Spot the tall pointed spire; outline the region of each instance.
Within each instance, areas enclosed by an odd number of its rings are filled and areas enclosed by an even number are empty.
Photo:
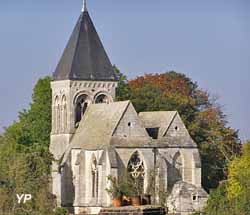
[[[80,16],[75,27],[68,43],[65,49],[57,67],[53,75],[53,80],[84,80],[107,81],[116,81],[118,80],[114,71],[112,65],[106,52],[98,35],[94,25],[87,11],[86,4],[86,0],[83,0],[83,11]]]
[[[82,12],[87,11],[87,0],[83,0],[83,3]]]

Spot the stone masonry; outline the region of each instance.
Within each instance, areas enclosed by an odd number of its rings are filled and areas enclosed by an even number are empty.
[[[52,125],[50,151],[53,155],[55,160],[52,165],[52,191],[56,198],[59,207],[72,208],[75,214],[109,214],[111,209],[116,214],[159,214],[159,209],[148,206],[143,208],[106,209],[112,205],[112,199],[105,190],[111,185],[106,177],[111,176],[115,177],[121,182],[126,174],[133,179],[141,181],[141,193],[152,195],[152,171],[154,172],[155,200],[157,205],[163,202],[160,193],[164,193],[168,198],[164,199],[164,204],[173,213],[187,214],[201,210],[206,203],[207,195],[201,185],[201,162],[197,145],[190,136],[178,112],[174,111],[162,111],[137,113],[131,101],[116,102],[116,89],[118,85],[119,78],[115,72],[85,6],[54,73],[51,84],[52,92]],[[123,209],[132,210],[125,213]],[[186,203],[180,205],[180,200]]]

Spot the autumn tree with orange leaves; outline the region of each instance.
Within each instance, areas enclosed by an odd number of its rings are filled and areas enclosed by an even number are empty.
[[[119,75],[120,79],[118,90],[118,100],[131,100],[133,104],[138,112],[145,111],[168,111],[177,110],[180,114],[186,125],[192,137],[199,147],[201,155],[203,169],[202,167],[203,186],[208,190],[217,187],[220,181],[226,179],[227,175],[227,168],[230,161],[238,155],[239,155],[241,146],[237,131],[229,127],[226,119],[226,115],[222,112],[222,109],[218,103],[216,98],[212,97],[209,93],[203,90],[199,89],[198,85],[185,75],[173,71],[160,74],[148,74],[129,81],[126,78],[116,67],[115,68]]]

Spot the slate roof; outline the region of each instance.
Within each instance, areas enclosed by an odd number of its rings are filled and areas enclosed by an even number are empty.
[[[177,115],[177,111],[140,112],[139,117],[144,127],[147,128],[160,127],[159,135],[159,139],[155,140],[145,137],[127,137],[113,136],[116,129],[131,103],[130,101],[123,101],[121,102],[117,102],[106,104],[105,103],[99,104],[91,104],[87,109],[72,139],[68,149],[67,148],[62,164],[66,161],[70,153],[71,149],[94,150],[105,150],[112,159],[111,160],[112,166],[116,167],[116,161],[115,147],[151,147],[155,146],[164,147],[197,147],[197,146],[190,136],[163,136],[168,130],[173,121]],[[105,153],[101,156],[100,163],[105,158],[106,154]],[[199,157],[196,155],[195,159],[198,166]]]
[[[111,63],[99,37],[92,21],[87,11],[83,11],[80,16],[75,27],[66,47],[57,67],[53,75],[53,80],[84,80],[107,81],[117,81],[118,79],[114,71]]]
[[[72,140],[71,144],[71,148],[92,149],[98,150],[99,149],[104,149],[110,145],[111,138],[120,120],[125,112],[127,108],[130,103],[128,100],[123,102],[116,102],[108,104],[93,104],[89,106],[81,121],[77,130]]]
[[[161,137],[165,134],[169,126],[173,120],[177,113],[177,111],[157,111],[153,112],[141,112],[139,113],[139,117],[143,124],[145,128],[160,128],[159,131],[159,135],[157,136]]]

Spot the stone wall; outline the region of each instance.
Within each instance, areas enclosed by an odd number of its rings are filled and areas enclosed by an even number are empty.
[[[130,103],[124,115],[118,125],[115,131],[113,136],[124,137],[122,138],[138,137],[142,137],[148,140],[150,139],[147,133],[145,128],[142,125],[142,124],[139,119],[137,113],[134,108],[132,104]]]

